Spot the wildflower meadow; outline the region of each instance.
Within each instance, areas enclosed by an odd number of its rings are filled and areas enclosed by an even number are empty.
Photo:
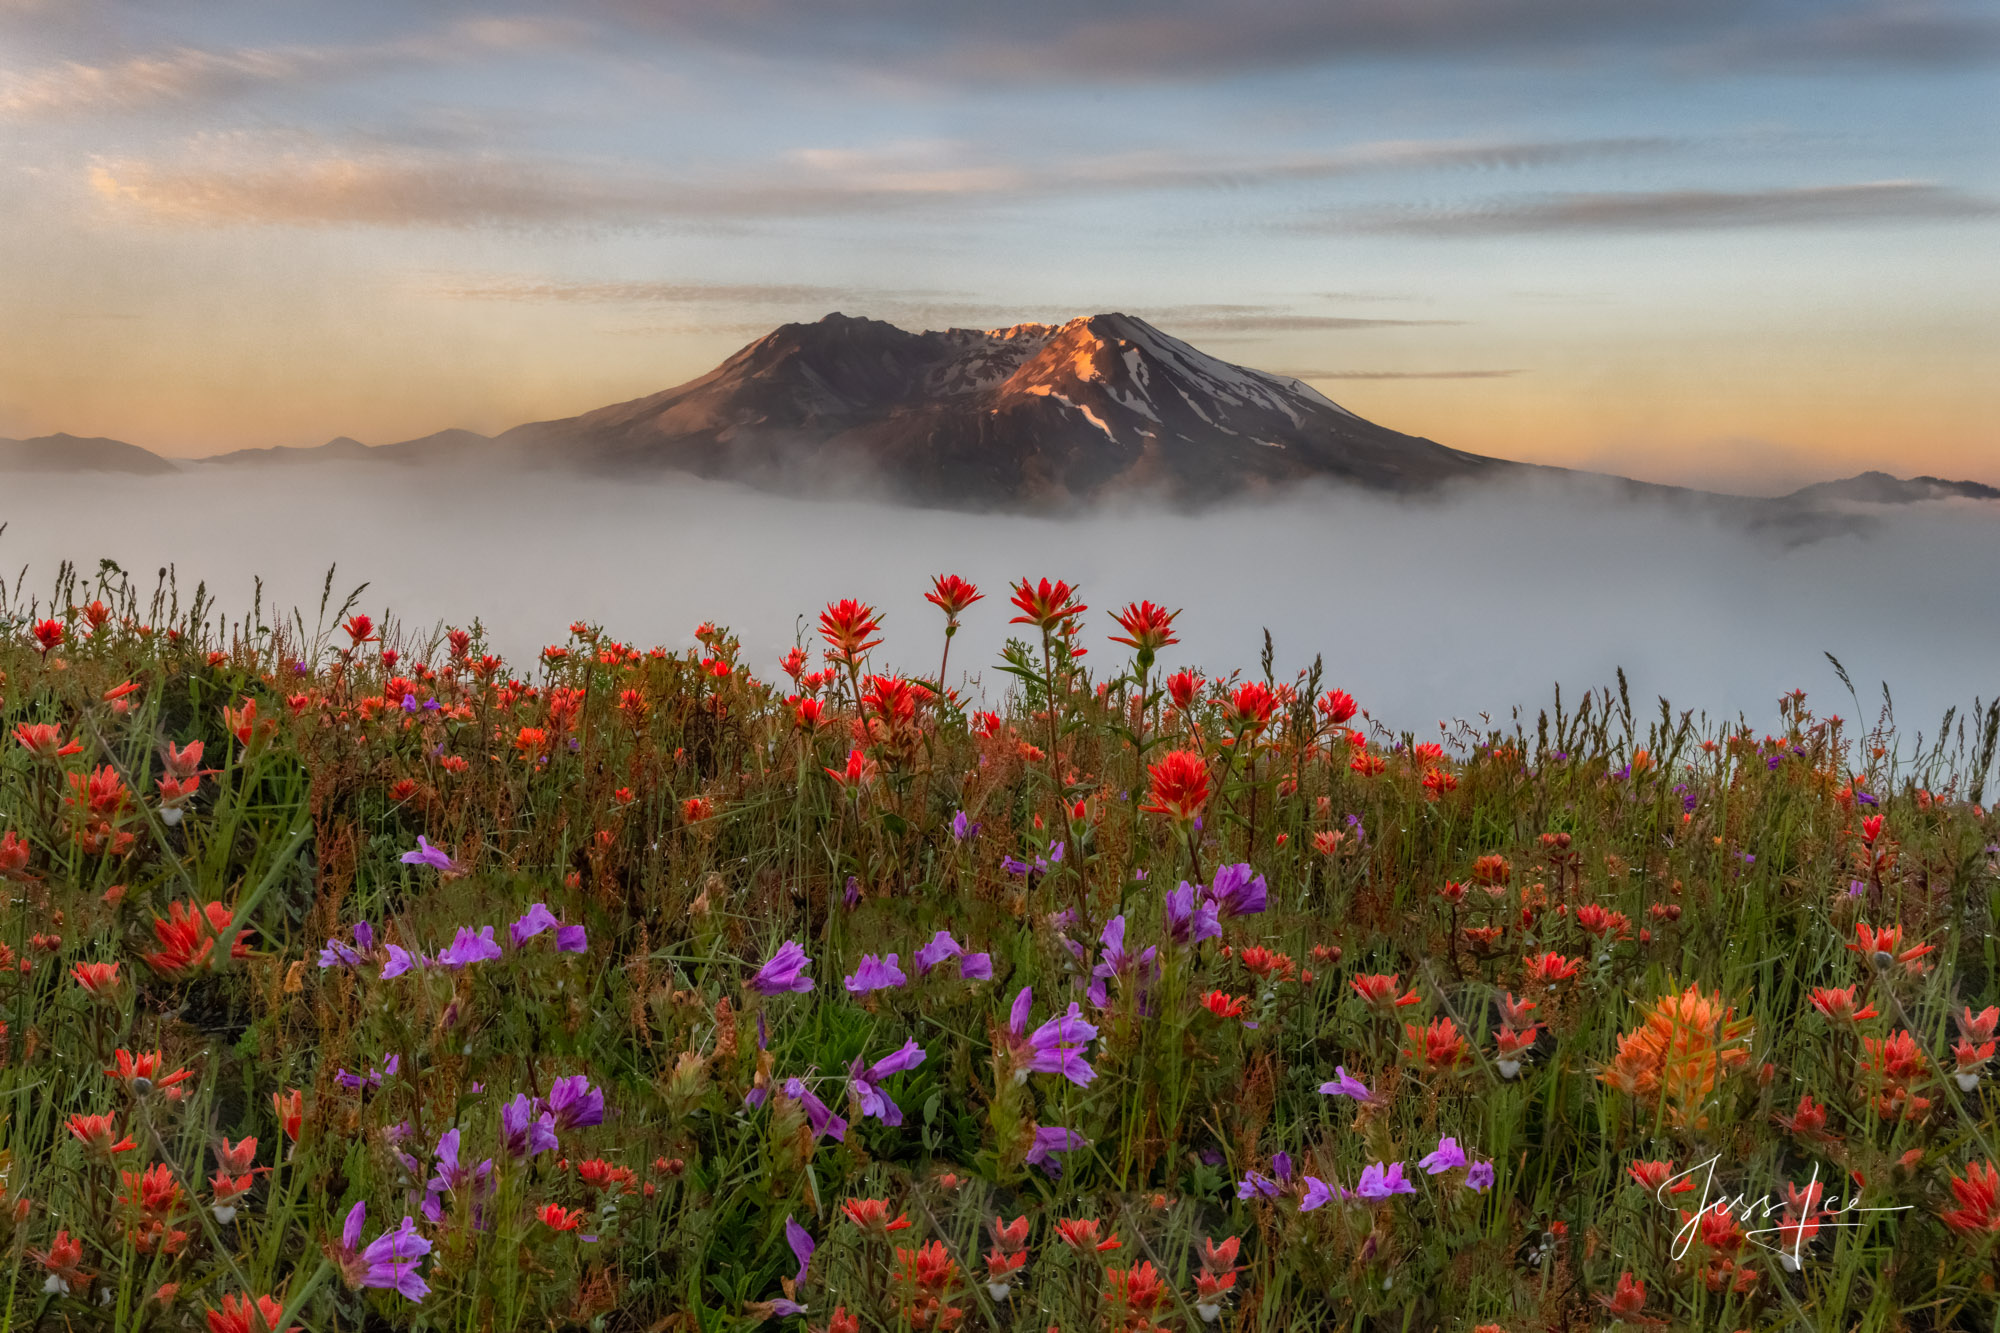
[[[501,661],[476,625],[417,633],[329,594],[302,612],[226,615],[205,593],[136,586],[111,564],[0,603],[0,1243],[9,1261],[0,1330],[750,1330],[1579,1330],[1600,1328],[1922,1330],[2000,1329],[2000,1153],[1994,1081],[2000,823],[1985,806],[2000,706],[1981,705],[1925,734],[1897,727],[1887,700],[1782,698],[1774,730],[1631,699],[1624,682],[1476,723],[1381,718],[1340,688],[1340,654],[1396,651],[1365,634],[1298,668],[1184,661],[1170,608],[1088,608],[1079,589],[1041,577],[995,591],[942,575],[891,607],[837,600],[766,679],[722,625],[701,625],[694,650],[642,649],[580,622],[531,662]],[[953,656],[954,633],[976,615],[1015,633],[997,662]]]

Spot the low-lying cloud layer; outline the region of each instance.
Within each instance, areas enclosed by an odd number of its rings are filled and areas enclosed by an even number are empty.
[[[1142,597],[1186,608],[1169,664],[1254,671],[1264,627],[1273,632],[1281,674],[1324,654],[1328,675],[1392,725],[1423,730],[1443,718],[1543,707],[1558,680],[1568,701],[1625,667],[1641,704],[1664,692],[1677,706],[1772,724],[1778,694],[1802,686],[1828,711],[1854,712],[1822,654],[1831,650],[1849,667],[1871,716],[1886,679],[1905,727],[1934,730],[1943,708],[2000,691],[2000,583],[1990,577],[2000,530],[1993,508],[1932,506],[1890,513],[1868,531],[1791,547],[1699,514],[1540,491],[1499,491],[1430,503],[1320,492],[1273,506],[1185,515],[1132,510],[1061,522],[782,499],[689,479],[615,483],[567,477],[504,480],[363,465],[237,474],[206,466],[172,478],[10,476],[0,507],[0,567],[30,566],[28,589],[46,588],[63,558],[89,571],[109,556],[149,586],[156,567],[176,564],[184,599],[199,578],[234,611],[249,609],[255,574],[264,576],[266,604],[314,606],[328,565],[337,562],[336,593],[368,580],[363,609],[389,609],[411,630],[478,619],[522,670],[579,617],[626,641],[689,646],[696,623],[716,619],[740,634],[754,669],[764,676],[830,598],[862,596],[887,612],[882,662],[912,672],[934,671],[942,621],[922,599],[930,573],[957,572],[988,590],[955,643],[952,660],[997,695],[1007,678],[987,669],[1008,633],[1005,583],[1026,574],[1081,582],[1090,612],[1089,664],[1108,673],[1121,650],[1105,641],[1111,608]]]

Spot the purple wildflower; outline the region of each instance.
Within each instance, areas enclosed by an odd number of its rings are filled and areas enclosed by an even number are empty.
[[[480,1225],[477,1198],[493,1189],[493,1160],[485,1159],[475,1169],[462,1166],[459,1159],[460,1131],[454,1127],[441,1135],[436,1148],[436,1173],[426,1184],[426,1195],[420,1209],[431,1223],[440,1223],[444,1215],[440,1201],[446,1193],[455,1196],[462,1190],[467,1190],[475,1201],[474,1224]]]
[[[556,933],[556,948],[558,952],[585,953],[588,949],[587,930],[582,924],[558,926]]]
[[[573,1129],[601,1125],[604,1117],[604,1097],[601,1089],[591,1085],[587,1075],[578,1074],[554,1080],[547,1099],[540,1103],[541,1109],[552,1112],[557,1132],[567,1132]]]
[[[894,1073],[905,1072],[922,1064],[927,1055],[915,1040],[908,1040],[900,1050],[871,1065],[865,1065],[861,1057],[855,1060],[850,1069],[849,1087],[861,1108],[863,1117],[875,1117],[891,1128],[902,1125],[902,1114],[899,1107],[879,1086],[882,1080]]]
[[[1293,1173],[1293,1162],[1288,1153],[1281,1151],[1273,1156],[1272,1163],[1274,1177],[1281,1183],[1289,1183]]]
[[[1465,1182],[1466,1186],[1476,1192],[1483,1192],[1495,1183],[1495,1169],[1491,1161],[1480,1161],[1472,1164],[1468,1170]]]
[[[1216,904],[1208,900],[1195,885],[1182,881],[1177,889],[1170,891],[1166,897],[1166,915],[1171,937],[1176,944],[1197,944],[1206,939],[1219,937],[1222,932]]]
[[[857,877],[850,875],[846,880],[843,893],[843,901],[846,908],[851,910],[857,906],[861,899],[861,892],[859,882]]]
[[[518,1094],[502,1107],[501,1118],[504,1145],[510,1156],[520,1159],[558,1148],[555,1115],[547,1110],[537,1111],[533,1101],[525,1094]]]
[[[1402,1162],[1398,1161],[1387,1166],[1379,1161],[1365,1168],[1354,1192],[1358,1197],[1371,1200],[1384,1200],[1395,1194],[1415,1194],[1415,1185],[1404,1178]]]
[[[1038,1127],[1034,1133],[1032,1145],[1024,1160],[1025,1165],[1040,1165],[1052,1177],[1061,1175],[1061,1166],[1056,1155],[1087,1146],[1088,1140],[1076,1131],[1053,1127]]]
[[[960,978],[967,981],[990,980],[993,974],[991,954],[983,951],[975,953],[967,953],[960,959]]]
[[[807,1314],[808,1308],[803,1304],[784,1297],[778,1297],[767,1303],[772,1315],[778,1317],[786,1317]]]
[[[335,1082],[351,1091],[374,1090],[380,1088],[385,1077],[396,1075],[400,1066],[400,1056],[392,1053],[383,1063],[365,1075],[356,1075],[342,1068],[338,1069],[335,1076]]]
[[[1237,1199],[1246,1200],[1258,1197],[1277,1198],[1281,1192],[1279,1184],[1270,1178],[1254,1170],[1246,1172],[1245,1176],[1237,1185]]]
[[[914,963],[920,976],[927,974],[930,969],[949,957],[961,957],[965,951],[948,931],[940,930],[934,934],[930,942],[921,947],[914,955]]]
[[[746,983],[749,989],[766,996],[787,992],[806,993],[814,988],[814,980],[801,974],[812,963],[802,946],[795,941],[787,940]]]
[[[1083,1018],[1079,1004],[1072,1002],[1066,1015],[1050,1019],[1025,1038],[1029,1058],[1025,1067],[1027,1072],[1058,1073],[1079,1086],[1086,1086],[1095,1078],[1095,1072],[1085,1057],[1085,1048],[1098,1033],[1098,1029]],[[1017,997],[1016,1010],[1021,1007]]]
[[[951,831],[956,842],[963,843],[977,836],[982,824],[970,820],[964,810],[956,812],[951,823]]]
[[[1124,978],[1136,975],[1142,977],[1158,971],[1155,961],[1157,949],[1150,945],[1138,955],[1129,954],[1124,947],[1126,924],[1125,917],[1121,914],[1109,919],[1101,933],[1101,959],[1092,971],[1093,981],[1087,993],[1093,1004],[1101,1009],[1108,1005],[1107,982],[1113,978]]]
[[[1218,868],[1207,890],[1207,898],[1214,904],[1221,919],[1265,912],[1267,903],[1267,885],[1264,877],[1256,874],[1249,863],[1236,863]]]
[[[829,1137],[842,1142],[849,1124],[844,1118],[834,1113],[798,1078],[791,1078],[785,1084],[785,1093],[788,1098],[799,1103],[806,1113],[814,1137]]]
[[[544,903],[538,902],[531,905],[519,919],[509,926],[512,945],[518,949],[531,939],[548,930],[559,928],[560,922]]]
[[[464,868],[451,858],[449,854],[429,843],[426,837],[420,835],[418,849],[401,854],[400,860],[405,864],[430,866],[449,875],[464,874]]]
[[[1011,1004],[1009,1020],[1009,1030],[1016,1038],[1025,1038],[1032,1004],[1032,989],[1025,985],[1017,994]]]
[[[360,1239],[366,1219],[366,1201],[358,1201],[345,1218],[337,1262],[345,1282],[353,1289],[370,1288],[392,1290],[416,1303],[430,1291],[417,1270],[422,1257],[430,1251],[431,1243],[416,1232],[413,1219],[405,1215],[400,1226],[384,1233],[363,1247]]]
[[[439,954],[436,961],[438,966],[450,969],[458,969],[475,962],[494,960],[503,957],[503,952],[495,940],[493,926],[485,926],[475,933],[471,927],[457,928],[452,944]]]
[[[1345,1071],[1344,1066],[1336,1066],[1336,1079],[1320,1085],[1319,1092],[1324,1095],[1345,1096],[1364,1102],[1370,1099],[1371,1094],[1365,1085]]]
[[[1454,1137],[1447,1136],[1441,1138],[1436,1150],[1422,1158],[1418,1164],[1427,1174],[1436,1175],[1467,1164],[1467,1156]]]
[[[428,966],[433,961],[420,953],[414,953],[394,944],[388,944],[385,949],[390,959],[384,966],[380,976],[382,980],[392,979],[416,967]]]
[[[1303,1179],[1306,1189],[1300,1205],[1300,1212],[1313,1211],[1326,1204],[1346,1195],[1344,1191],[1308,1174]]]
[[[797,1223],[793,1217],[788,1215],[784,1228],[788,1244],[799,1262],[799,1268],[794,1280],[795,1285],[805,1283],[810,1262],[817,1245],[805,1228]]]
[[[322,969],[335,967],[358,968],[365,960],[364,953],[372,948],[374,933],[368,922],[360,921],[354,925],[352,933],[359,950],[349,947],[334,939],[328,939],[326,948],[319,953],[318,964]]]
[[[871,954],[864,954],[856,972],[844,979],[845,989],[851,994],[865,994],[879,989],[900,988],[907,984],[908,977],[900,970],[897,953],[890,953],[883,959]]]

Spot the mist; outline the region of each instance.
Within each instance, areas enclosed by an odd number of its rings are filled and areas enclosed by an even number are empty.
[[[259,575],[266,609],[300,606],[311,626],[328,566],[335,565],[333,605],[365,581],[359,608],[419,636],[441,622],[484,625],[490,642],[523,672],[578,619],[635,645],[691,646],[695,625],[712,619],[740,635],[751,668],[765,678],[831,598],[858,596],[887,613],[878,662],[915,674],[936,672],[943,617],[921,599],[933,573],[960,573],[986,590],[952,646],[952,677],[997,700],[1009,679],[989,669],[1009,632],[1006,583],[1023,576],[1063,578],[1083,588],[1090,665],[1108,674],[1125,650],[1107,642],[1111,609],[1141,597],[1184,609],[1166,665],[1254,673],[1268,627],[1281,680],[1323,654],[1328,685],[1345,688],[1387,725],[1421,731],[1446,718],[1533,716],[1560,682],[1567,703],[1626,669],[1638,709],[1664,694],[1676,707],[1771,727],[1780,693],[1804,687],[1822,712],[1855,712],[1824,653],[1845,663],[1871,721],[1888,683],[1902,727],[1934,733],[1943,710],[2000,692],[2000,520],[1994,505],[1929,504],[1879,510],[1855,530],[1793,545],[1706,513],[1516,487],[1414,502],[1333,490],[1197,514],[1132,509],[1056,521],[779,497],[685,477],[614,481],[563,475],[481,476],[357,463],[238,472],[203,466],[173,477],[15,475],[0,479],[0,566],[44,598],[63,559],[90,575],[108,557],[149,590],[158,567],[174,565],[184,606],[198,580],[235,616],[248,612]]]

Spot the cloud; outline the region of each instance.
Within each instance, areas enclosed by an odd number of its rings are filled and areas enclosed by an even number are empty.
[[[1513,377],[1527,372],[1520,369],[1463,369],[1457,370],[1414,371],[1361,371],[1289,370],[1276,373],[1307,381],[1328,380],[1429,380],[1452,379],[1492,379]]]
[[[433,290],[435,294],[457,299],[651,305],[657,304],[792,305],[834,305],[922,298],[941,301],[970,294],[946,292],[914,292],[803,284],[751,283],[736,284],[661,280],[572,280],[526,277],[442,278]]]
[[[1176,327],[1229,333],[1343,331],[1386,327],[1451,326],[1461,324],[1459,320],[1423,320],[1329,316],[1290,313],[1279,307],[1181,306],[1139,310],[1134,312],[1155,323],[1173,323]]]
[[[1785,27],[1736,34],[1691,52],[1686,63],[1697,68],[1875,65],[1885,64],[1908,67],[1948,67],[1987,64],[2000,57],[2000,16],[1991,7],[1927,3],[1923,0],[1891,0],[1812,17]]]
[[[1548,233],[1628,233],[1893,222],[1966,220],[1990,217],[2000,211],[1992,201],[1955,189],[1924,181],[1892,180],[1850,184],[1741,191],[1698,190],[1557,194],[1424,209],[1386,209],[1333,214],[1312,222],[1289,224],[1282,229],[1312,232],[1365,232],[1444,237]]]
[[[954,142],[891,145],[880,150],[798,150],[778,162],[710,176],[673,176],[629,162],[552,159],[374,143],[338,144],[296,135],[267,137],[215,136],[198,140],[175,159],[100,159],[90,169],[91,186],[100,197],[158,221],[185,224],[363,224],[369,225],[606,224],[879,214],[1147,191],[1237,189],[1379,171],[1439,169],[1512,169],[1591,156],[1657,151],[1675,141],[1653,138],[1528,141],[1403,140],[1360,143],[1327,153],[1242,161],[1154,151],[1028,163],[984,159],[976,150]]]
[[[101,199],[158,222],[186,225],[277,224],[304,225],[351,224],[400,226],[411,225],[549,224],[582,220],[617,221],[655,216],[672,207],[671,194],[654,183],[515,159],[392,152],[286,155],[256,161],[202,162],[169,165],[138,160],[99,160],[88,169],[91,188]]]
[[[575,37],[582,31],[574,22],[491,17],[470,19],[372,44],[316,46],[297,45],[217,50],[184,45],[97,63],[65,61],[22,73],[0,74],[0,118],[29,119],[142,111],[159,105],[211,103],[272,87],[288,88],[412,65],[437,65],[480,56],[537,50]]]
[[[7,564],[46,588],[63,560],[149,570],[173,561],[184,585],[202,578],[226,603],[247,606],[261,575],[266,606],[315,606],[330,563],[343,590],[369,580],[369,611],[387,608],[414,630],[481,619],[499,651],[527,663],[573,619],[589,620],[622,637],[688,647],[697,622],[729,623],[758,674],[773,676],[798,622],[835,597],[861,597],[888,612],[880,668],[935,668],[934,612],[922,600],[929,571],[948,568],[990,588],[954,643],[953,668],[984,674],[967,692],[996,698],[1011,682],[992,667],[1010,630],[1002,586],[1026,572],[1080,581],[1095,608],[1168,595],[1185,608],[1169,662],[1219,672],[1253,666],[1266,626],[1274,633],[1280,680],[1324,651],[1329,678],[1394,727],[1426,730],[1436,719],[1525,705],[1528,727],[1558,678],[1568,699],[1627,668],[1635,696],[1771,725],[1778,695],[1795,686],[1843,693],[1820,652],[1833,651],[1863,684],[1889,679],[1900,710],[1922,722],[1992,686],[1990,665],[2000,653],[2000,581],[1991,577],[1994,517],[1932,506],[1889,514],[1870,532],[1791,549],[1695,510],[1621,502],[1591,490],[1493,487],[1411,504],[1349,492],[1304,490],[1287,502],[1182,513],[1138,509],[1067,521],[901,509],[831,498],[783,499],[683,476],[613,480],[472,470],[434,485],[385,484],[375,466],[326,464],[304,481],[289,469],[193,469],[167,477],[9,477],[14,522],[0,541]],[[1114,658],[1109,617],[1091,611],[1089,663]],[[1498,554],[1470,559],[1467,540],[1412,540],[1412,534],[1467,534]],[[701,570],[701,577],[605,578],[615,570]],[[1328,571],[1368,571],[1327,596]],[[228,524],[188,523],[187,513],[228,513]]]
[[[909,82],[1046,83],[1084,76],[1094,81],[1189,81],[1392,57],[1541,63],[1587,53],[1597,61],[1623,53],[1663,64],[1841,64],[1916,65],[1989,60],[1996,55],[1992,13],[1979,4],[1908,0],[1629,0],[1621,5],[1592,0],[1231,0],[1016,0],[1007,6],[939,5],[930,0],[584,0],[604,21],[641,39],[663,36],[772,59],[845,64]]]
[[[1627,34],[1646,36],[1709,30],[1716,16],[1746,8],[1740,0],[1634,0],[1615,6],[1595,0],[1238,0],[1225,6],[1202,0],[1023,0],[1003,7],[935,4],[927,0],[597,0],[599,12],[632,27],[774,56],[813,56],[926,77],[1044,82],[1085,74],[1097,80],[1219,77],[1251,70],[1301,66],[1387,53],[1490,52],[1495,46],[1572,45]]]
[[[333,59],[329,53],[294,50],[242,50],[219,52],[182,48],[99,65],[69,62],[0,81],[0,116],[21,118],[140,109],[156,103],[201,100],[230,94],[251,86],[301,78],[327,66]]]

